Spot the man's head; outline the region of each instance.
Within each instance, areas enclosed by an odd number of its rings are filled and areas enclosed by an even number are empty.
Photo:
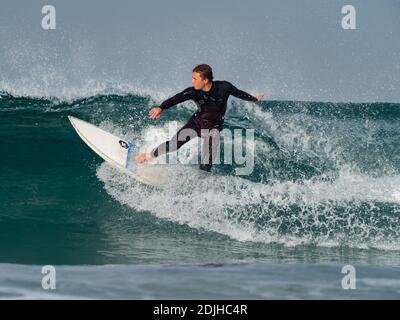
[[[192,83],[193,87],[197,90],[201,90],[213,80],[213,74],[211,66],[210,66],[206,64],[202,64],[195,67],[192,72]]]

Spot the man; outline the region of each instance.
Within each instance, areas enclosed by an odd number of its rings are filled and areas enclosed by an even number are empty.
[[[194,132],[196,137],[203,137],[203,158],[200,165],[200,169],[207,171],[211,170],[212,163],[219,143],[219,133],[223,128],[224,117],[226,110],[228,97],[232,95],[243,100],[256,102],[262,100],[263,94],[258,95],[255,97],[245,92],[238,89],[230,83],[226,81],[213,81],[213,75],[212,68],[206,64],[202,64],[195,67],[192,72],[192,87],[189,87],[172,97],[166,100],[158,107],[153,107],[149,112],[150,119],[159,119],[162,112],[172,106],[188,100],[193,100],[196,104],[198,108],[189,120],[174,136],[171,140],[165,142],[152,150],[151,153],[139,153],[135,158],[136,163],[142,163],[150,159],[158,156],[178,149],[193,138],[188,132]],[[208,136],[204,136],[205,131],[209,132]]]

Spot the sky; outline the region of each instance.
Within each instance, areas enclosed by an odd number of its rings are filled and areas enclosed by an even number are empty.
[[[215,78],[229,81],[252,94],[265,93],[266,99],[347,102],[400,102],[400,0],[353,0],[347,1],[325,0],[213,0],[193,1],[189,0],[147,1],[123,0],[108,1],[100,0],[46,0],[2,0],[0,14],[0,90],[15,94],[66,97],[91,95],[112,88],[124,91],[149,92],[153,95],[169,96],[191,85],[191,71],[196,64],[207,63],[213,67]],[[56,30],[42,29],[43,5],[53,5],[56,10]],[[356,30],[342,29],[343,5],[351,5],[355,8]]]

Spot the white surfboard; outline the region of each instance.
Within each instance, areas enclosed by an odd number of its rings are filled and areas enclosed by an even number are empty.
[[[94,125],[87,122],[71,116],[67,116],[76,131],[83,141],[95,152],[102,158],[113,166],[128,174],[137,180],[148,185],[160,187],[164,186],[167,182],[167,176],[163,174],[162,168],[159,166],[147,164],[135,164],[134,157],[139,150],[136,144],[118,137]]]

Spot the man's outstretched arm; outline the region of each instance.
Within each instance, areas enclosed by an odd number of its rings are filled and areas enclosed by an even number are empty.
[[[153,107],[149,112],[149,114],[150,118],[154,119],[158,119],[160,116],[161,112],[175,105],[188,100],[193,99],[194,93],[194,87],[190,87],[177,94],[166,100],[159,106]]]
[[[264,95],[264,94],[257,95],[256,97],[244,91],[240,90],[233,85],[231,83],[231,92],[230,94],[240,99],[253,102],[260,101]]]
[[[194,91],[193,87],[189,87],[187,88],[181,92],[166,100],[160,105],[160,108],[163,110],[167,109],[182,102],[189,100],[193,98]]]

